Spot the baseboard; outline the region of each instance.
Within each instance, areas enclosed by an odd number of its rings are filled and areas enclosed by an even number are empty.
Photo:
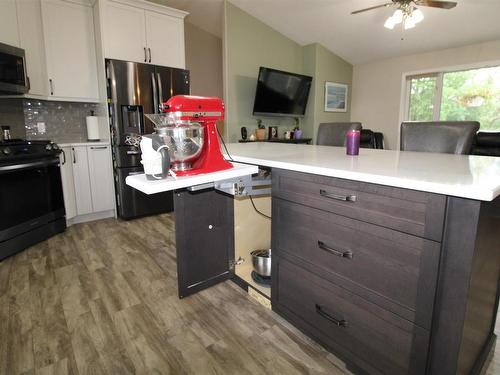
[[[93,213],[83,215],[79,215],[67,220],[67,225],[68,227],[74,224],[76,224],[93,221],[99,220],[112,217],[116,217],[115,214],[115,210],[113,209],[114,210],[110,210]]]

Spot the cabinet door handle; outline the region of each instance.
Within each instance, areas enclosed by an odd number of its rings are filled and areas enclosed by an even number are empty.
[[[149,56],[149,63],[151,63],[152,59],[151,48],[148,48]]]
[[[72,146],[73,161],[73,164],[76,164],[76,155],[75,150]]]
[[[330,315],[324,311],[321,305],[317,304],[315,304],[315,308],[317,313],[324,318],[329,321],[340,327],[346,328],[347,326],[347,321],[344,319],[337,319]]]
[[[49,79],[50,93],[50,95],[54,95],[53,82],[53,80],[51,79]]]
[[[144,62],[147,62],[147,50],[145,46],[144,49]]]
[[[107,146],[92,146],[90,147],[92,150],[97,149],[107,149]]]
[[[61,153],[63,158],[62,165],[66,164],[66,155],[64,150],[62,149],[61,148]]]
[[[323,250],[327,252],[336,256],[344,258],[351,259],[353,258],[353,254],[352,251],[348,250],[344,251],[340,251],[328,246],[323,242],[318,240],[318,247]]]
[[[327,192],[326,190],[320,189],[320,195],[324,197],[333,199],[341,201],[352,202],[356,202],[357,198],[355,195],[340,195],[332,193]]]

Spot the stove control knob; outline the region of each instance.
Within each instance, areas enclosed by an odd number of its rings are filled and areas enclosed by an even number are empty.
[[[10,155],[11,153],[11,149],[8,147],[6,147],[2,149],[2,153],[5,155]]]
[[[53,150],[59,150],[59,146],[55,143],[53,143],[52,146]]]
[[[51,151],[53,147],[52,144],[47,144],[45,148],[47,151]]]

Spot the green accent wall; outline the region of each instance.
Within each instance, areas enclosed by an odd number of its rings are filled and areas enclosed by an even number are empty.
[[[313,139],[316,139],[317,131],[319,124],[325,122],[346,122],[350,121],[350,112],[353,70],[353,66],[349,63],[328,50],[320,44],[315,43],[304,47],[304,59],[308,74],[313,76],[314,85],[309,99],[307,119],[312,125],[312,133]],[[325,88],[325,82],[334,82],[348,85],[348,93],[347,112],[324,112]]]
[[[252,114],[258,72],[260,66],[264,66],[297,73],[301,73],[303,69],[302,47],[237,7],[226,1],[225,6],[225,36],[224,41],[225,55],[226,89],[225,93],[226,113],[226,136],[231,143],[240,139],[240,128],[245,125],[250,132],[257,127],[256,118]],[[285,127],[293,129],[293,120],[286,118],[261,118],[266,126],[278,126],[281,133]]]
[[[316,137],[317,126],[320,122],[337,121],[350,121],[350,107],[347,113],[334,113],[324,112],[324,90],[325,80],[348,84],[350,93],[353,66],[318,44],[302,46],[235,6],[226,0],[224,6],[224,93],[226,108],[225,137],[231,142],[236,142],[240,137],[240,128],[245,125],[250,133],[257,128],[256,118],[252,114],[258,71],[260,66],[313,76],[313,81],[305,117],[300,120],[300,126],[304,133],[303,137]],[[270,117],[259,117],[266,126],[279,126],[280,137],[285,130],[292,130],[295,123],[292,118]]]

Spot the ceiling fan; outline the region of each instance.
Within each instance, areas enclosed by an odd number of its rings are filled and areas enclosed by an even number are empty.
[[[457,2],[451,1],[423,0],[392,0],[391,2],[355,11],[350,14],[356,14],[380,8],[396,6],[397,8],[393,15],[387,19],[384,25],[386,28],[393,29],[398,24],[402,23],[405,29],[409,29],[415,27],[415,25],[423,20],[424,16],[420,9],[416,6],[421,6],[445,9],[451,9],[457,6]]]

